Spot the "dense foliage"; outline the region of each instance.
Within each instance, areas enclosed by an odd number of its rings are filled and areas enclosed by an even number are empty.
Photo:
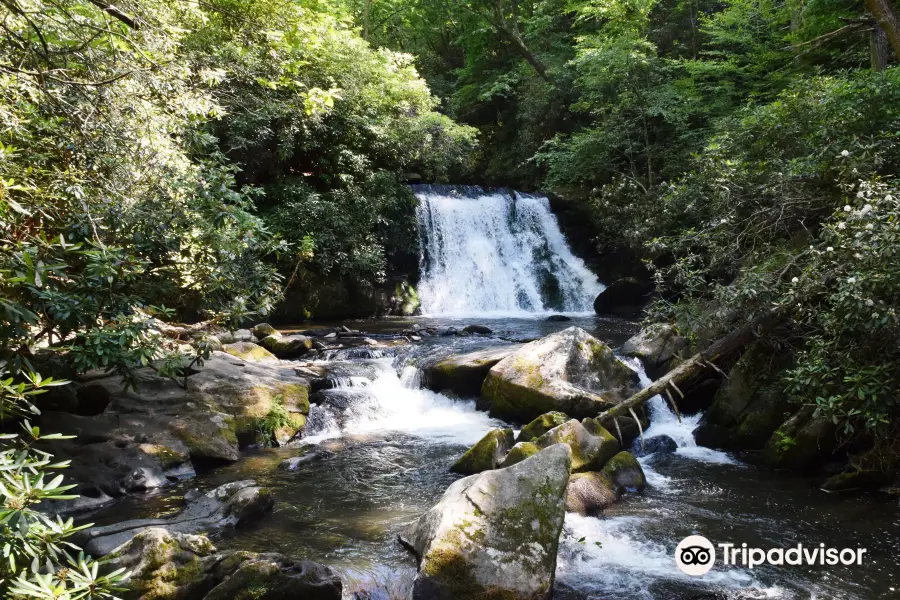
[[[846,434],[873,437],[883,450],[900,441],[898,289],[891,274],[900,266],[895,248],[900,84],[900,20],[891,2],[868,0],[769,2],[765,0],[575,0],[571,1],[443,0],[349,0],[371,41],[412,52],[451,116],[480,128],[483,145],[476,171],[483,182],[553,191],[577,199],[593,220],[596,246],[602,256],[639,256],[656,278],[661,294],[649,317],[673,321],[699,344],[777,306],[785,321],[769,335],[772,342],[793,352],[794,366],[782,374],[783,388],[799,403],[815,405]],[[898,452],[886,452],[887,464],[896,461]]]
[[[233,325],[252,315],[267,315],[298,275],[340,273],[377,283],[415,247],[412,194],[404,183],[410,172],[431,179],[451,178],[468,168],[475,132],[434,111],[436,101],[406,55],[370,47],[338,5],[264,0],[211,0],[207,2],[64,0],[1,0],[0,7],[0,367],[5,371],[0,426],[11,432],[24,423],[26,436],[4,435],[0,451],[3,563],[0,572],[4,593],[19,597],[102,597],[118,579],[103,579],[92,562],[73,553],[63,542],[73,524],[46,517],[33,506],[44,498],[65,499],[60,479],[44,480],[52,462],[33,445],[43,436],[24,419],[36,418],[37,408],[25,400],[51,381],[29,373],[37,371],[72,376],[95,368],[116,369],[130,379],[138,367],[149,366],[175,378],[188,363],[208,357],[210,345],[201,338],[184,362],[185,345],[171,341],[159,319],[203,320]]]

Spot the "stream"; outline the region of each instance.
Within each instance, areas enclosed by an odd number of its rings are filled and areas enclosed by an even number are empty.
[[[251,478],[274,490],[275,512],[246,528],[210,534],[218,547],[283,553],[328,564],[342,573],[346,598],[404,599],[415,575],[415,559],[398,544],[396,536],[430,508],[458,476],[448,468],[490,428],[507,425],[475,409],[475,400],[455,399],[423,389],[420,366],[429,360],[497,345],[530,341],[576,324],[616,349],[639,329],[635,323],[599,317],[590,312],[592,299],[604,287],[569,250],[545,198],[462,187],[424,186],[417,188],[422,242],[422,278],[418,287],[425,316],[351,322],[352,327],[367,333],[389,333],[429,327],[438,330],[478,323],[492,329],[490,336],[427,336],[417,343],[383,349],[325,352],[318,360],[327,368],[333,387],[318,393],[300,444],[287,448],[251,450],[236,464],[200,473],[198,478],[147,494],[129,496],[90,519],[99,524],[176,512],[187,489],[208,490],[228,481]],[[900,511],[896,503],[876,496],[824,494],[816,486],[821,480],[777,473],[745,464],[735,456],[697,446],[691,433],[702,415],[687,415],[680,421],[658,397],[651,402],[651,423],[645,438],[668,434],[678,445],[674,454],[644,456],[640,459],[649,484],[642,495],[628,495],[598,518],[567,515],[560,545],[554,591],[555,600],[613,599],[866,599],[900,597]],[[680,540],[695,533],[713,540],[764,548],[820,545],[868,549],[862,566],[737,568],[719,565],[702,578],[689,577],[676,568],[673,551]],[[322,457],[291,472],[279,468],[282,459],[313,451]],[[571,322],[546,321],[553,312],[566,312]],[[643,376],[639,363],[628,363]]]
[[[434,504],[457,477],[448,467],[490,428],[505,425],[474,409],[474,401],[455,399],[420,388],[421,374],[415,365],[430,357],[465,352],[515,340],[529,340],[575,324],[616,347],[635,330],[631,323],[576,316],[571,323],[549,323],[541,319],[481,319],[498,337],[427,337],[421,344],[390,349],[385,357],[344,359],[340,355],[324,362],[342,376],[338,387],[324,393],[329,403],[313,407],[301,447],[252,450],[238,463],[199,474],[198,478],[152,493],[128,497],[90,520],[102,524],[140,516],[159,516],[178,511],[184,491],[197,487],[205,491],[232,480],[252,478],[274,490],[277,506],[271,515],[245,529],[211,534],[217,547],[286,553],[335,566],[344,576],[347,599],[358,591],[368,591],[367,598],[402,599],[415,574],[415,560],[396,542],[396,535]],[[598,518],[567,515],[559,553],[555,599],[777,598],[858,599],[898,597],[900,578],[896,557],[900,554],[900,512],[895,503],[865,496],[826,495],[816,488],[817,480],[784,475],[744,464],[728,454],[696,446],[690,433],[701,415],[685,416],[681,423],[660,399],[651,404],[652,423],[645,436],[670,435],[679,446],[675,454],[641,458],[649,485],[641,496],[627,496]],[[715,542],[728,541],[766,548],[805,544],[868,548],[863,566],[815,567],[716,568],[702,579],[685,576],[674,566],[673,551],[679,540],[692,533],[701,533]],[[324,451],[325,457],[292,472],[277,468],[282,460],[305,451]],[[409,328],[409,320],[387,319],[353,323],[360,329],[381,333]],[[469,320],[415,318],[416,325],[463,327]]]

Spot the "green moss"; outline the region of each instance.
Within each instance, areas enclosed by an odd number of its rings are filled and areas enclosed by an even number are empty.
[[[532,421],[522,429],[517,439],[518,442],[526,442],[537,438],[555,427],[563,424],[568,420],[568,416],[561,412],[553,411],[541,415]]]
[[[275,356],[267,350],[259,345],[248,342],[239,342],[223,346],[223,351],[242,360],[250,362],[258,362],[268,360],[278,360]]]
[[[558,499],[555,487],[548,479],[536,489],[532,497],[523,499],[517,506],[500,510],[490,515],[492,547],[509,555],[522,564],[524,571],[533,573],[547,570],[549,560],[556,555],[559,535],[562,523],[556,511]],[[470,521],[461,521],[454,529],[446,534],[427,555],[423,561],[422,574],[441,584],[449,592],[451,598],[486,600],[519,600],[522,595],[511,590],[488,586],[478,582],[463,552],[467,545],[483,546],[485,542],[485,532]],[[539,597],[549,590],[552,579],[552,572],[546,586],[537,592]]]
[[[540,449],[534,442],[520,442],[513,446],[501,465],[502,469],[508,467],[523,461],[531,456],[538,453]]]
[[[516,384],[489,372],[482,387],[482,396],[489,401],[491,415],[500,418],[528,422],[541,414],[553,411],[556,407],[556,400],[536,389]]]
[[[500,459],[513,444],[513,431],[509,429],[495,429],[490,431],[470,449],[451,467],[451,471],[463,474],[473,474],[497,468]]]
[[[158,459],[163,469],[167,470],[183,464],[190,459],[187,455],[176,451],[162,444],[152,444],[146,443],[139,446],[140,450],[146,454],[152,455]]]

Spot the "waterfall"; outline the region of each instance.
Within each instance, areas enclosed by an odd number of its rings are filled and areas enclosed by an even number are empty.
[[[583,313],[592,311],[593,300],[604,287],[580,259],[573,255],[560,230],[546,197],[501,190],[486,190],[477,187],[428,185],[413,187],[419,201],[417,212],[421,237],[421,279],[418,290],[423,312],[430,315],[520,315],[553,312]]]

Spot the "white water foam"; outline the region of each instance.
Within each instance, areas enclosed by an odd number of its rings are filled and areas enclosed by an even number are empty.
[[[420,189],[417,193],[419,204],[417,211],[422,240],[421,279],[418,290],[423,312],[427,315],[454,316],[510,316],[525,317],[553,312],[592,314],[593,299],[605,288],[578,257],[572,255],[546,197],[436,186]]]
[[[338,387],[337,390],[357,394],[351,403],[341,411],[339,420],[331,410],[316,406],[311,409],[310,421],[312,429],[304,439],[305,443],[313,443],[347,434],[356,435],[387,431],[407,433],[434,441],[471,445],[478,441],[490,429],[501,425],[500,421],[490,418],[487,413],[476,410],[474,401],[453,399],[420,387],[421,373],[414,367],[406,366],[398,376],[391,359],[367,361],[379,367],[379,375],[366,386]]]
[[[703,415],[699,413],[692,415],[681,415],[680,421],[663,398],[657,395],[646,403],[649,408],[651,425],[644,433],[645,440],[664,435],[668,436],[675,441],[677,448],[676,453],[681,456],[707,463],[736,465],[740,464],[726,453],[697,445],[692,432],[698,425]],[[653,384],[646,374],[639,359],[625,357],[621,359],[630,367],[638,373],[643,388]],[[652,471],[652,460],[641,459],[641,463],[648,477],[648,483],[653,484],[652,477],[664,477]]]
[[[643,518],[627,516],[604,518],[586,517],[569,512],[565,519],[565,527],[557,563],[557,580],[580,591],[602,593],[598,598],[604,598],[614,591],[616,597],[641,598],[654,598],[647,587],[660,580],[670,580],[691,583],[697,581],[679,570],[673,556],[674,543],[669,550],[662,544],[647,539],[641,530]],[[775,589],[762,589],[750,573],[743,569],[713,570],[703,577],[703,584],[731,588],[751,588],[762,597],[776,597],[780,591]]]

